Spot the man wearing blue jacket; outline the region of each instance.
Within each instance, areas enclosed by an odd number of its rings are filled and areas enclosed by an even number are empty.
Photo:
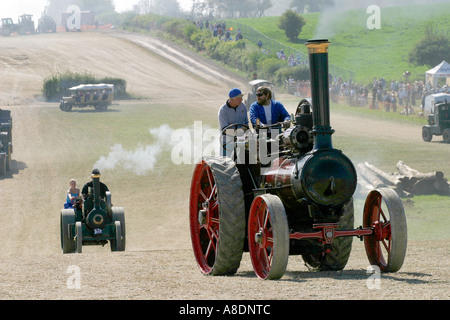
[[[278,101],[272,99],[272,93],[268,86],[262,86],[257,89],[256,94],[257,101],[252,104],[249,111],[250,116],[250,120],[253,126],[268,125],[275,124],[280,122],[284,122],[284,127],[289,127],[291,118],[289,114],[283,105]]]

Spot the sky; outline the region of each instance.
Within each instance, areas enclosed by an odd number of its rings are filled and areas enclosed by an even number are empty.
[[[18,16],[25,14],[32,14],[35,22],[40,18],[43,11],[48,2],[47,0],[0,0],[0,18],[12,18],[16,24]],[[352,7],[354,7],[356,3],[361,3],[362,5],[375,4],[382,6],[382,7],[393,3],[418,3],[439,2],[450,1],[448,0],[357,0],[335,0],[336,6],[338,8],[344,8],[348,9],[345,5]],[[132,9],[133,5],[138,3],[140,0],[113,0],[117,12],[123,12]],[[189,11],[191,10],[193,0],[177,0],[182,10]],[[290,1],[282,1],[286,3]],[[274,0],[273,3],[277,2]]]
[[[35,22],[40,18],[43,11],[48,2],[47,0],[0,0],[0,18],[12,18],[15,24],[19,16],[23,14],[32,14]],[[133,5],[138,3],[140,0],[113,0],[115,5],[116,11],[120,12],[132,9]],[[176,0],[179,2],[181,9],[186,10],[190,10],[192,5],[192,0]]]

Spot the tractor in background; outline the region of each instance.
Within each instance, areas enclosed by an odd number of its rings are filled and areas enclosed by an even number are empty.
[[[434,105],[433,112],[428,115],[428,125],[423,126],[422,131],[422,137],[424,141],[429,142],[432,140],[433,135],[442,135],[444,143],[450,143],[450,103],[446,101],[443,103],[439,103]]]
[[[56,33],[57,31],[57,25],[55,21],[51,16],[47,15],[43,14],[45,15],[42,15],[40,19],[39,19],[37,32],[42,33]]]
[[[33,15],[28,14],[24,14],[19,17],[16,25],[11,18],[1,18],[2,22],[1,33],[4,36],[9,36],[15,32],[20,35],[35,34],[36,32],[35,25],[33,19],[32,20]]]

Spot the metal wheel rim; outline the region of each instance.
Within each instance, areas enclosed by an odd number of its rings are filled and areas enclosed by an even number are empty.
[[[374,230],[374,235],[364,237],[364,242],[367,255],[370,263],[379,267],[381,272],[394,272],[399,270],[403,262],[406,251],[406,243],[407,239],[406,230],[406,220],[401,203],[395,191],[388,189],[380,189],[378,190],[373,190],[367,197],[364,209],[363,222],[363,226],[368,228],[372,227]]]
[[[210,273],[214,265],[217,252],[217,247],[219,239],[219,228],[220,224],[219,215],[219,206],[217,196],[217,188],[211,168],[206,162],[203,161],[196,166],[193,177],[191,189],[190,210],[190,219],[191,239],[195,257],[202,272],[206,274]],[[199,220],[199,210],[205,210],[205,219],[201,223]],[[208,203],[207,208],[203,209],[203,203]]]
[[[248,232],[249,250],[251,259],[255,274],[261,279],[278,279],[282,277],[286,269],[289,252],[289,237],[288,228],[285,211],[280,199],[272,195],[263,195],[255,198],[250,209],[248,225]]]

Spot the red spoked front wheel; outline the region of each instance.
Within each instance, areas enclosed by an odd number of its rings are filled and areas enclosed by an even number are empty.
[[[280,279],[284,274],[287,266],[289,254],[289,235],[287,219],[284,207],[279,197],[269,194],[265,194],[255,198],[250,209],[248,228],[248,234],[249,250],[252,263],[255,272],[258,277],[262,279]]]
[[[363,225],[366,228],[373,228],[373,235],[364,237],[365,248],[370,263],[379,267],[381,272],[395,272],[399,270],[403,264],[406,253],[407,241],[407,229],[406,218],[403,206],[399,197],[394,190],[386,188],[372,190],[367,197],[364,208]]]
[[[245,214],[244,197],[239,173],[233,161],[227,157],[215,158],[203,158],[195,167],[191,184],[190,205],[190,222],[191,240],[195,257],[200,270],[205,274],[220,275],[233,274],[237,271],[242,257],[245,234]]]

